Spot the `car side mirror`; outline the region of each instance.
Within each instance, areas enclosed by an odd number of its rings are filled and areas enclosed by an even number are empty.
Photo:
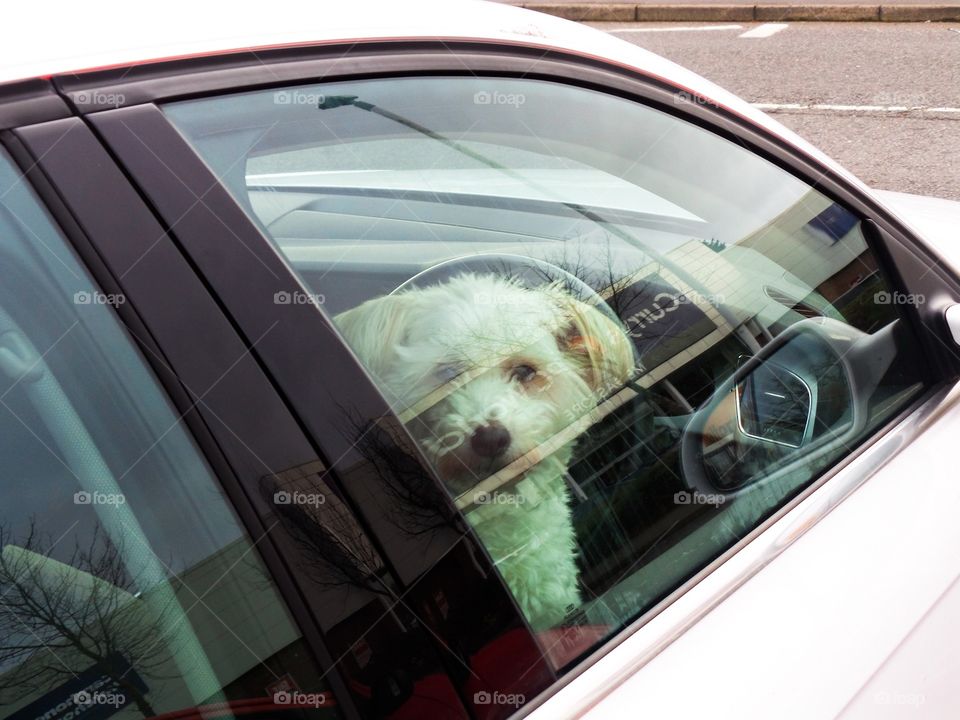
[[[681,462],[685,483],[694,491],[732,496],[749,487],[801,470],[805,473],[834,455],[836,450],[854,442],[869,422],[871,399],[896,355],[895,322],[869,335],[838,320],[820,317],[800,321],[782,332],[755,355],[741,360],[739,367],[690,418],[681,440]]]

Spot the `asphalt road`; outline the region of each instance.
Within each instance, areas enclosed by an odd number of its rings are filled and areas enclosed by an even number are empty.
[[[766,37],[739,37],[760,24],[731,25],[695,23],[592,23],[596,26],[677,62],[754,103],[803,106],[768,110],[774,117],[837,160],[866,183],[881,188],[960,200],[960,26],[949,23],[815,23],[790,23]]]

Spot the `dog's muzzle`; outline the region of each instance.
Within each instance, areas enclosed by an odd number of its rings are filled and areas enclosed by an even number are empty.
[[[508,430],[499,423],[494,422],[476,428],[470,437],[470,447],[478,456],[492,458],[502,455],[509,448],[511,441],[511,436]]]

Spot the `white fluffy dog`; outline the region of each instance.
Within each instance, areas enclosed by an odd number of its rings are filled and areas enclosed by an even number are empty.
[[[373,299],[336,317],[335,321],[368,370],[378,379],[390,402],[461,507],[474,505],[467,515],[532,627],[538,630],[557,625],[581,602],[576,561],[576,543],[565,476],[572,455],[576,432],[564,432],[631,377],[634,367],[633,347],[623,329],[597,309],[577,299],[556,284],[531,289],[514,280],[492,275],[464,274],[440,284]]]

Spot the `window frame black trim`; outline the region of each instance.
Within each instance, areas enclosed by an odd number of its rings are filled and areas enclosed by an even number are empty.
[[[124,329],[151,370],[210,467],[231,506],[265,566],[286,609],[338,701],[338,708],[345,718],[361,717],[327,647],[318,625],[269,528],[255,508],[239,474],[249,461],[223,440],[239,426],[240,406],[226,406],[212,398],[196,401],[190,388],[198,374],[197,362],[174,360],[169,356],[170,344],[159,345],[156,333],[172,323],[182,335],[184,344],[197,344],[224,341],[243,346],[240,339],[179,253],[168,255],[156,270],[159,278],[206,295],[209,303],[191,306],[195,314],[187,324],[162,305],[151,302],[142,279],[123,282],[109,260],[117,255],[109,246],[127,242],[136,235],[116,235],[86,230],[82,225],[96,223],[98,214],[123,212],[123,223],[140,231],[160,225],[144,203],[117,204],[117,199],[134,191],[82,120],[75,117],[0,132],[0,144],[9,154],[95,282],[108,294],[122,294],[127,301],[114,308]],[[258,399],[261,406],[276,406],[277,399],[265,375],[259,385],[241,381],[239,372],[231,377],[234,368],[222,377],[224,395]],[[285,432],[297,429],[292,415],[285,422],[275,413],[275,435],[264,442],[280,448],[293,446]],[[96,204],[77,203],[76,190],[83,184],[103,201]],[[290,454],[284,468],[304,462],[303,456]],[[253,359],[246,355],[250,374],[260,372]],[[244,446],[254,440],[236,437]],[[308,439],[303,437],[301,443],[309,449]]]
[[[72,114],[72,110],[64,99],[60,96],[51,82],[44,79],[27,80],[0,84],[0,131],[23,125],[68,117]]]
[[[233,445],[221,426],[231,418],[242,425],[242,419],[270,417],[278,426],[271,435],[273,442],[263,441],[267,447],[289,445],[291,436],[298,436],[311,448],[298,456],[292,454],[290,462],[276,463],[284,470],[301,466],[317,459],[332,479],[339,479],[341,474],[335,458],[347,455],[325,446],[325,439],[339,436],[340,426],[331,421],[325,433],[306,430],[302,412],[293,412],[291,400],[277,381],[277,375],[269,371],[258,343],[265,338],[266,332],[250,335],[233,314],[224,310],[222,294],[211,292],[212,284],[208,267],[206,274],[197,270],[203,265],[181,244],[140,186],[130,182],[130,175],[109,152],[109,148],[97,138],[90,124],[82,118],[74,117],[39,125],[18,128],[12,137],[23,142],[30,151],[25,161],[30,166],[32,157],[36,172],[48,173],[57,183],[58,194],[74,197],[71,212],[83,217],[87,226],[96,227],[105,214],[117,212],[116,204],[123,191],[138,195],[136,212],[142,224],[156,229],[150,236],[166,252],[174,253],[169,270],[159,269],[149,278],[138,281],[146,289],[154,282],[168,285],[172,282],[166,275],[181,277],[180,283],[190,282],[202,286],[206,299],[218,308],[217,322],[228,324],[233,332],[232,339],[241,342],[248,352],[246,358],[262,376],[262,382],[270,386],[261,393],[261,405],[282,404],[283,419],[288,420],[281,431],[276,406],[273,415],[249,409],[242,410],[227,402],[226,410],[218,407],[218,413],[201,411],[212,434],[218,437],[221,448],[234,464],[234,479],[244,474],[244,458],[239,450],[229,456],[228,446]],[[267,567],[274,577],[290,579],[291,583],[281,588],[281,596],[292,612],[294,601],[304,600],[304,614],[294,617],[326,676],[331,679],[331,689],[343,708],[350,708],[348,717],[359,717],[354,694],[333,659],[322,623],[309,597],[311,583],[294,578],[290,567],[281,560],[277,551],[277,562]],[[366,397],[369,402],[380,408],[376,417],[387,415],[388,407],[377,389],[366,380],[365,371],[331,329],[307,334],[322,345],[334,350],[324,359],[327,367],[334,371],[345,371],[351,379],[331,384],[342,392],[351,387],[350,397]],[[392,579],[394,587],[403,589],[418,583],[426,572],[404,583],[397,568],[398,563],[378,533],[374,532],[367,516],[349,487],[341,482],[338,487],[344,494],[345,504],[384,564],[383,573]],[[125,233],[100,229],[87,235],[100,255],[114,263],[122,263],[129,236]],[[231,498],[238,510],[249,509],[251,519],[259,519],[256,528],[264,526],[263,507],[251,499],[254,478],[248,477],[235,483],[237,494]],[[96,162],[69,156],[75,149],[67,139],[71,133],[59,132],[57,126],[62,123],[70,123],[77,135],[95,142],[100,154]],[[450,648],[441,649],[442,642],[431,630],[422,628],[415,631],[425,644],[431,646],[440,662],[441,671],[446,678],[454,678]],[[154,323],[176,323],[178,318],[162,307],[162,301],[135,299],[136,288],[124,290],[130,301],[123,306],[134,305],[143,310],[148,304],[155,313]],[[458,516],[456,539],[439,554],[438,562],[463,542],[470,543],[477,558],[487,557],[484,549],[469,532],[463,519]],[[123,178],[123,182],[92,182],[86,167],[102,168],[98,163],[108,166]],[[251,390],[249,385],[239,382],[228,385],[224,382],[224,390],[231,388],[234,398],[248,398]],[[194,338],[195,346],[209,348],[214,339],[197,330]],[[316,319],[321,317],[306,306],[289,305],[287,309]],[[506,603],[512,605],[519,620],[519,611],[502,582],[500,592]],[[244,449],[257,446],[257,438],[247,435],[240,441]],[[285,289],[292,294],[301,288],[291,274]],[[183,367],[176,367],[177,374],[186,379],[194,358]],[[96,193],[98,201],[84,203],[81,198],[85,191]],[[440,484],[436,484],[437,497],[450,504],[452,516],[456,514],[448,497],[439,493]],[[183,143],[184,156],[199,161],[192,149]],[[264,239],[262,248],[275,255],[273,262],[281,260]],[[482,569],[478,560],[477,573],[489,576],[493,566]],[[131,220],[129,233],[134,234],[143,229]],[[469,713],[467,699],[461,695],[465,714]],[[115,276],[122,272],[123,265],[111,268]],[[285,274],[281,265],[274,265],[279,277]],[[123,206],[128,212],[132,212],[130,199]],[[220,199],[233,204],[232,198],[225,194]],[[191,328],[199,319],[191,312]],[[148,106],[166,123],[155,106]],[[258,533],[248,530],[252,537],[261,537]],[[240,286],[239,291],[248,292],[249,288]],[[204,206],[214,198],[205,197]],[[270,288],[271,297],[279,289]],[[200,179],[203,183],[207,177],[201,173]],[[307,628],[318,631],[308,635]],[[177,325],[176,329],[183,331],[184,325]],[[186,172],[182,177],[189,178],[191,174]],[[220,340],[230,335],[224,332]],[[322,352],[313,356],[321,359]],[[173,267],[178,262],[183,268]],[[417,591],[422,592],[425,583]],[[283,594],[290,589],[291,595]]]

